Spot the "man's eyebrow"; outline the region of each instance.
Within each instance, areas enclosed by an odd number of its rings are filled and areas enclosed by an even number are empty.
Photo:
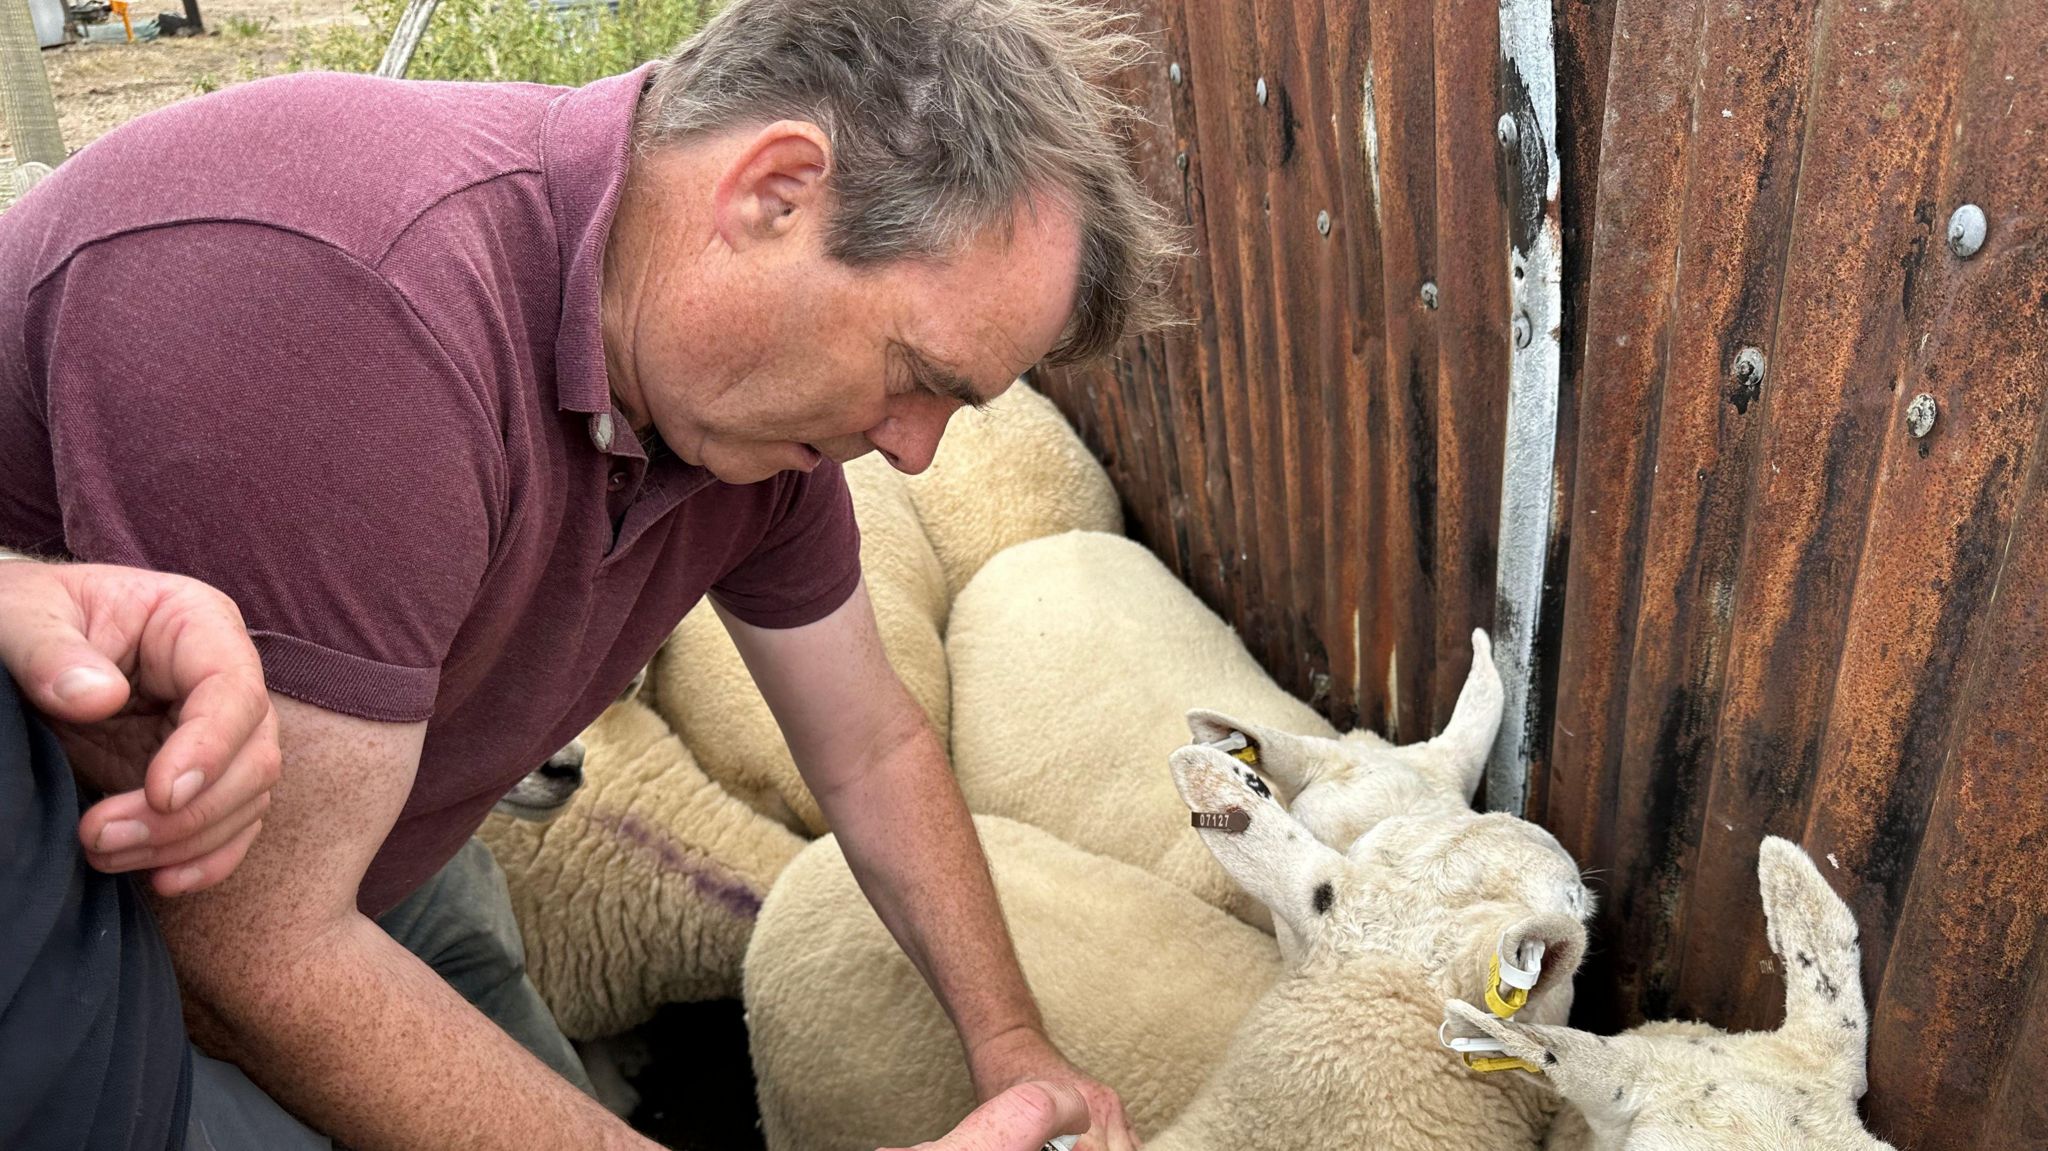
[[[970,382],[953,370],[938,365],[916,348],[900,341],[892,341],[893,347],[904,359],[916,383],[920,386],[956,400],[966,406],[979,410],[987,409],[989,402],[979,394]]]

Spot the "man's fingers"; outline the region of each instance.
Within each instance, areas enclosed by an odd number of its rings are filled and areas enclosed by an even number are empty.
[[[180,711],[178,724],[152,759],[147,770],[145,789],[151,808],[166,814],[180,811],[203,793],[225,788],[227,795],[217,803],[221,807],[236,807],[256,792],[269,790],[278,780],[280,761],[275,713],[260,677],[222,675],[208,678],[194,690]]]
[[[87,850],[88,860],[96,869],[110,874],[145,869],[160,869],[196,861],[226,845],[267,813],[270,802],[269,794],[259,794],[247,803],[216,815],[177,838],[148,839],[135,843],[116,835],[127,824],[124,820],[112,823],[100,842],[109,844],[128,843],[126,847]],[[168,817],[156,816],[165,821],[180,819],[181,814]]]
[[[1016,1085],[990,1099],[964,1119],[949,1135],[932,1145],[944,1151],[1036,1151],[1053,1136],[1082,1132],[1090,1123],[1088,1102],[1077,1090],[1065,1084],[1030,1080]]]
[[[45,714],[68,721],[84,723],[102,720],[120,710],[129,697],[129,683],[114,664],[92,647],[77,630],[76,625],[51,614],[32,613],[17,626],[10,626],[0,641],[0,660],[23,688],[34,706]]]
[[[259,821],[249,826],[222,848],[190,863],[159,869],[151,874],[151,885],[158,894],[167,897],[187,894],[211,887],[225,879],[238,865],[261,830],[263,824]]]
[[[228,764],[251,740],[268,742],[270,756],[277,754],[275,718],[258,659],[232,602],[200,584],[183,585],[149,623],[143,637],[143,651],[157,653],[140,664],[139,688],[154,698],[179,701],[177,727],[151,762],[144,786],[152,806],[164,813],[176,811],[222,774]]]

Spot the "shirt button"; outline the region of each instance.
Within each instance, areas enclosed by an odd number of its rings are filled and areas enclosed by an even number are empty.
[[[592,441],[599,451],[609,451],[614,435],[614,421],[611,412],[603,412],[594,416],[591,422],[590,431]]]
[[[623,470],[615,470],[610,473],[608,480],[608,491],[617,492],[623,490],[626,486],[629,478],[627,472]]]

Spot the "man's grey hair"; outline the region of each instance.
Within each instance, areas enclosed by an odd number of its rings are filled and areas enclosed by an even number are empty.
[[[642,102],[637,132],[642,146],[676,142],[735,127],[792,118],[817,123],[832,143],[828,184],[835,202],[827,243],[833,257],[858,266],[955,255],[989,226],[1010,230],[1016,213],[1032,196],[1051,194],[1076,214],[1081,234],[1080,276],[1073,317],[1049,362],[1077,362],[1109,351],[1121,338],[1173,320],[1165,294],[1180,252],[1174,230],[1138,182],[1124,153],[1125,132],[1135,113],[1105,86],[1112,74],[1143,56],[1144,44],[1125,30],[1126,20],[1073,0],[733,0],[659,65],[657,81]]]

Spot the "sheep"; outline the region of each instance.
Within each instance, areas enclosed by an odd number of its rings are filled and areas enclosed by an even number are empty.
[[[1495,950],[1526,957],[1541,943],[1545,957],[1523,1017],[1563,1021],[1592,903],[1574,863],[1544,830],[1504,814],[1391,816],[1342,853],[1316,840],[1241,763],[1219,749],[1195,744],[1169,758],[1184,821],[1196,812],[1199,841],[1302,942],[1276,973],[1242,959],[1248,929],[1168,885],[1135,880],[1131,869],[1078,852],[1067,869],[1031,868],[1013,858],[1022,837],[993,830],[1017,825],[981,819],[1008,920],[1052,1038],[1084,1068],[1124,1092],[1128,1112],[1150,1151],[1323,1147],[1535,1149],[1557,1104],[1521,1076],[1473,1076],[1436,1039],[1445,997],[1482,998]],[[906,1146],[945,1129],[972,1105],[958,1047],[938,1006],[857,894],[835,851],[813,847],[772,891],[748,954],[745,987],[765,1133],[772,1149]],[[1217,1027],[1236,1030],[1218,1059]]]
[[[493,811],[513,818],[543,823],[553,820],[568,804],[583,781],[582,767],[587,755],[587,746],[579,736],[553,754],[539,767],[520,780],[494,806]],[[644,685],[649,671],[643,666],[615,699],[614,703],[635,697]]]
[[[713,607],[706,601],[690,611],[655,659],[652,677],[655,706],[698,757],[705,773],[758,810],[807,838],[828,830],[821,810],[800,777],[782,734]],[[885,650],[893,666],[944,741],[950,725],[949,683],[941,635],[949,599],[944,576],[901,477],[877,454],[849,462],[844,468],[861,532],[861,564]]]
[[[953,762],[970,809],[1035,824],[1091,851],[1144,868],[1263,928],[1269,923],[1264,908],[1234,885],[1199,842],[1178,832],[1180,801],[1155,766],[1191,732],[1204,743],[1241,731],[1258,750],[1260,764],[1321,840],[1342,849],[1384,814],[1409,810],[1465,811],[1501,718],[1502,690],[1484,632],[1475,633],[1472,673],[1443,736],[1399,749],[1369,731],[1341,738],[1319,714],[1278,687],[1223,622],[1142,546],[1120,537],[1077,531],[1019,544],[992,560],[955,601],[946,647],[954,700]]]
[[[1107,475],[1051,401],[1019,379],[985,410],[956,413],[928,470],[908,480],[908,491],[945,574],[950,599],[958,593],[990,558],[1014,544],[1066,530],[1092,530],[1121,535],[1124,523],[1118,496]]]
[[[1889,1151],[1889,1146],[1867,1133],[1857,1116],[1856,1101],[1865,1092],[1867,1027],[1857,927],[1848,906],[1835,894],[1807,854],[1788,840],[1770,836],[1761,843],[1758,870],[1769,943],[1786,977],[1785,1022],[1777,1031],[1730,1035],[1700,1023],[1652,1023],[1610,1039],[1517,1018],[1504,1021],[1457,1001],[1447,1004],[1445,1027],[1465,1035],[1486,1035],[1515,1057],[1540,1067],[1542,1080],[1575,1107],[1560,1119],[1550,1146],[1593,1151],[1777,1151]]]
[[[805,841],[711,782],[659,715],[635,698],[613,704],[582,737],[588,747],[584,782],[560,817],[547,825],[493,814],[479,832],[504,871],[535,985],[570,1039],[590,1039],[618,1033],[647,1020],[664,1003],[736,996],[743,957],[762,898]]]
[[[1144,871],[1082,851],[1036,828],[997,817],[976,816],[976,823],[1022,964],[1052,1032],[1078,1062],[1115,1083],[1135,1124],[1152,1129],[1187,1106],[1204,1071],[1219,1061],[1237,1021],[1274,977],[1278,958],[1271,938]],[[976,1105],[958,1040],[946,1016],[857,888],[835,837],[807,846],[771,890],[747,952],[744,989],[764,1130],[771,1148],[908,1146],[947,1129]]]

